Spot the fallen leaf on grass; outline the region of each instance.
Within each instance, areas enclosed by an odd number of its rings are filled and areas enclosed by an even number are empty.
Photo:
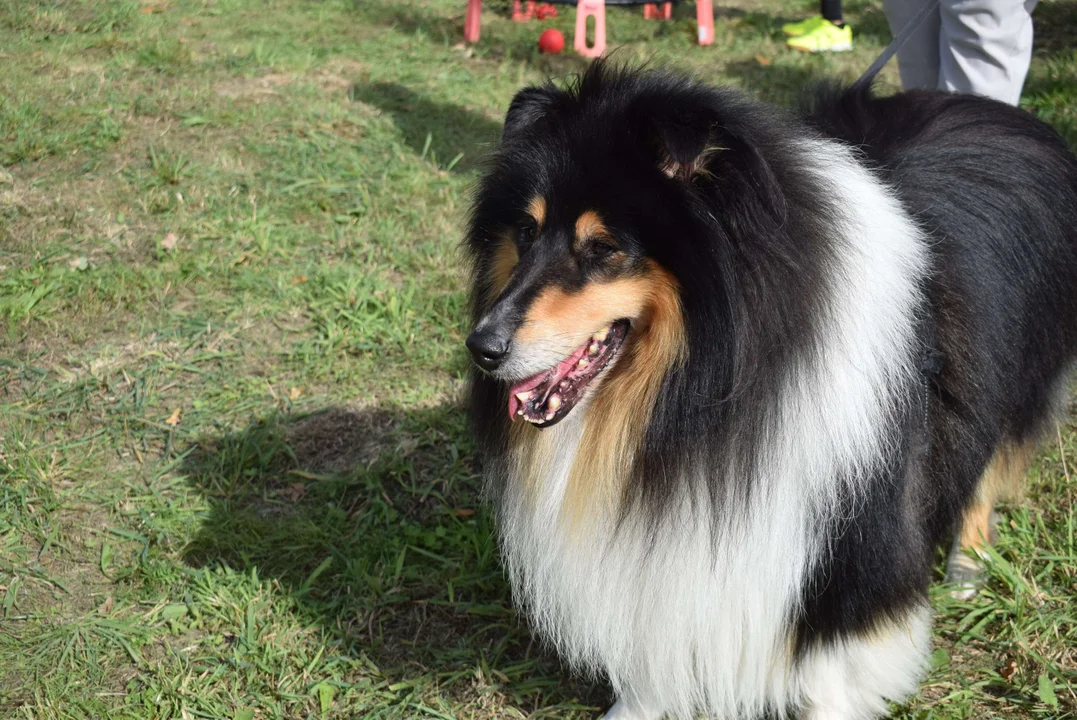
[[[335,688],[326,681],[322,681],[312,688],[312,693],[317,697],[321,711],[324,714],[330,710],[336,693]]]
[[[1059,704],[1053,683],[1046,673],[1041,673],[1038,678],[1038,686],[1037,695],[1042,702],[1050,707],[1057,708]]]
[[[1005,681],[1010,682],[1012,677],[1017,673],[1017,667],[1015,659],[1011,658],[1008,658],[1002,667],[998,671],[999,673]]]
[[[84,256],[79,256],[81,257],[74,258],[68,261],[68,266],[74,270],[83,271],[88,268],[88,259]]]
[[[161,240],[160,244],[163,249],[167,251],[171,251],[177,246],[179,239],[176,233],[170,232],[165,235],[165,237]]]
[[[757,55],[755,58],[759,65],[768,66],[772,64],[772,60],[765,56],[761,55]]]
[[[182,409],[175,409],[169,417],[169,418],[164,421],[167,425],[174,427],[178,426],[181,421]]]
[[[110,595],[105,599],[97,609],[97,612],[102,615],[108,615],[113,610],[114,606],[114,598]]]
[[[108,577],[108,570],[110,566],[113,552],[110,544],[104,541],[101,546],[99,563],[101,574]]]
[[[281,493],[283,497],[287,498],[290,502],[295,503],[304,496],[307,490],[306,486],[300,483],[293,483],[283,490]]]
[[[288,396],[289,400],[293,402],[297,400],[304,392],[304,388],[300,387],[291,387],[288,392]]]
[[[470,517],[474,515],[476,511],[473,509],[463,508],[453,510],[453,515],[458,518],[466,518]]]

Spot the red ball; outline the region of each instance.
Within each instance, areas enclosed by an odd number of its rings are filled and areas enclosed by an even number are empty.
[[[553,28],[549,28],[542,32],[538,40],[538,45],[539,49],[542,53],[557,54],[563,50],[565,43],[564,37],[561,32]]]

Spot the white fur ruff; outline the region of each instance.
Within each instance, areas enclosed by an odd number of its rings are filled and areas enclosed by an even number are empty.
[[[812,720],[856,720],[885,711],[885,697],[900,697],[916,687],[930,633],[930,613],[922,607],[909,614],[907,626],[869,641],[856,638],[812,652],[795,664],[792,655],[792,619],[809,574],[829,540],[821,530],[838,510],[839,499],[860,489],[885,451],[885,429],[895,407],[895,391],[917,373],[916,322],[927,259],[924,237],[885,185],[859,164],[852,150],[834,141],[802,140],[803,161],[832,200],[841,225],[835,229],[837,262],[828,279],[828,313],[816,340],[816,355],[788,371],[763,445],[768,449],[755,460],[752,501],[729,497],[716,523],[708,501],[686,499],[654,537],[632,518],[615,528],[616,508],[587,518],[570,531],[562,506],[568,476],[587,417],[585,406],[538,437],[540,455],[549,459],[543,477],[519,478],[512,458],[502,470],[510,474],[499,512],[504,553],[518,601],[528,609],[536,626],[573,665],[603,673],[641,719],[667,715],[687,719],[702,711],[727,720],[798,708]],[[700,468],[698,472],[726,473],[722,468]]]

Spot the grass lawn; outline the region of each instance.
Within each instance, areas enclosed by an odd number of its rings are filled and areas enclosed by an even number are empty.
[[[477,163],[497,138],[506,104],[518,86],[584,68],[576,56],[539,57],[534,48],[540,25],[509,22],[503,0],[488,0],[481,44],[461,46],[464,0],[0,0],[0,716],[7,718],[589,718],[610,700],[603,684],[570,676],[512,610],[488,515],[479,502],[476,460],[460,401],[464,375],[464,275],[457,247]],[[937,648],[928,682],[896,718],[1077,718],[1077,422],[1072,415],[1031,470],[1029,503],[1007,510],[988,588],[969,604],[937,592]],[[679,5],[671,23],[643,22],[639,9],[609,11],[609,32],[622,60],[671,64],[785,103],[815,77],[856,77],[890,38],[878,3],[853,0],[846,6],[858,43],[851,54],[818,58],[785,51],[778,27],[813,12],[810,0],[730,0],[716,8],[716,43],[697,48],[692,5]],[[1077,0],[1042,0],[1037,11],[1038,48],[1025,103],[1077,143]],[[551,22],[571,37],[572,10]]]

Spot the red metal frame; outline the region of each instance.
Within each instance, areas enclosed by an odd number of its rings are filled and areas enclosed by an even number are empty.
[[[664,2],[660,10],[657,3],[648,3],[644,5],[644,19],[667,20],[671,19],[672,11],[672,2]]]
[[[514,0],[512,15],[513,22],[526,22],[530,20],[534,17],[536,4],[535,0],[526,0],[526,3],[522,3],[521,0]],[[522,9],[522,5],[526,5],[526,9]]]
[[[606,49],[605,14],[605,0],[577,0],[574,46],[577,52],[584,57],[600,57]],[[698,32],[698,41],[701,46],[710,45],[714,40],[714,23],[713,0],[696,0]],[[465,40],[470,43],[478,42],[481,31],[481,14],[482,0],[468,0],[464,28]],[[514,0],[512,18],[515,22],[527,22],[536,15],[536,0]],[[671,19],[672,3],[664,2],[660,10],[657,3],[644,4],[644,17],[648,19]],[[595,17],[594,38],[593,44],[587,45],[587,17]]]

